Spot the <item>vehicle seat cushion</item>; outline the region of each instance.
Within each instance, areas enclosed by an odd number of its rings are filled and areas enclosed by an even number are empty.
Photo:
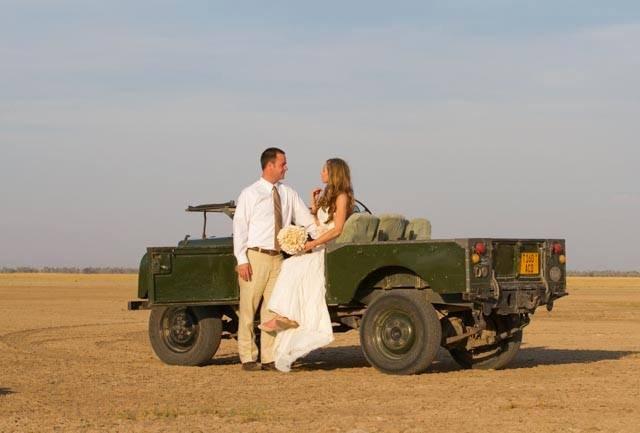
[[[379,232],[379,240],[385,241],[390,240],[399,240],[403,238],[408,221],[406,220],[404,216],[397,214],[384,214],[380,216],[380,222],[378,228]]]
[[[376,217],[367,213],[353,213],[347,220],[344,225],[342,233],[336,240],[337,243],[356,242],[370,242],[375,238],[379,223],[379,218]]]
[[[417,218],[410,221],[407,225],[405,232],[404,238],[408,240],[431,240],[431,224],[429,220],[425,218]]]

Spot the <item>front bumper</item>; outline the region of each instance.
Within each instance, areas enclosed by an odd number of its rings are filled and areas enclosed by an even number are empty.
[[[135,310],[145,310],[150,308],[149,305],[149,301],[147,300],[135,300],[131,301],[128,301],[128,310],[132,311]]]

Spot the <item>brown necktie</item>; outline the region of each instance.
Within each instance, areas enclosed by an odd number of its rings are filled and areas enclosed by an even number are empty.
[[[273,199],[274,203],[274,244],[276,252],[281,250],[277,237],[278,234],[282,228],[282,209],[280,196],[275,185],[272,190]]]

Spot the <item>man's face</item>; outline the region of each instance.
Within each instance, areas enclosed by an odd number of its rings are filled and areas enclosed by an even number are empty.
[[[288,170],[287,164],[286,155],[278,153],[275,160],[267,165],[270,172],[272,178],[277,181],[281,180],[285,178],[286,171]]]

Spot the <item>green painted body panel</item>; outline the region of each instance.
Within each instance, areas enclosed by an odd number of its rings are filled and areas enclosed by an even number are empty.
[[[162,270],[154,275],[152,286],[149,291],[149,299],[154,303],[162,304],[171,303],[219,303],[230,304],[237,303],[239,298],[239,287],[235,270],[236,261],[232,251],[232,238],[205,239],[204,242],[192,241],[182,241],[178,248],[150,248],[148,254],[152,255],[151,268],[154,264],[154,256],[161,257],[155,261],[169,266],[170,270]]]
[[[138,298],[142,299],[146,299],[148,296],[149,288],[153,286],[152,281],[151,271],[150,264],[150,258],[148,253],[145,253],[141,259],[139,268],[138,281]]]
[[[376,289],[389,289],[405,287],[428,288],[442,299],[485,300],[509,290],[521,289],[546,293],[550,290],[555,298],[566,294],[566,267],[558,261],[558,256],[551,254],[551,244],[560,242],[564,251],[564,240],[475,238],[463,239],[413,241],[390,241],[362,243],[330,244],[325,255],[326,297],[328,305],[347,305],[360,303],[361,293]],[[150,247],[141,260],[138,293],[139,298],[149,300],[149,305],[186,304],[206,304],[233,305],[239,303],[239,288],[233,252],[232,238],[213,238],[209,239],[181,241],[176,247]],[[538,252],[540,256],[540,273],[536,275],[519,275],[520,258],[522,252]],[[477,241],[487,245],[487,251],[476,265],[470,262]],[[560,279],[554,282],[549,278],[552,266],[561,272]]]
[[[403,268],[423,279],[433,291],[443,294],[452,293],[461,293],[466,291],[465,248],[455,241],[400,241],[396,242],[381,242],[358,244],[337,245],[329,249],[326,255],[325,269],[327,293],[327,303],[332,304],[343,304],[351,302],[356,291],[360,288],[371,273],[382,268],[389,268],[390,273],[396,273]]]
[[[494,259],[494,269],[498,278],[506,278],[515,277],[515,253],[513,244],[497,244]]]

